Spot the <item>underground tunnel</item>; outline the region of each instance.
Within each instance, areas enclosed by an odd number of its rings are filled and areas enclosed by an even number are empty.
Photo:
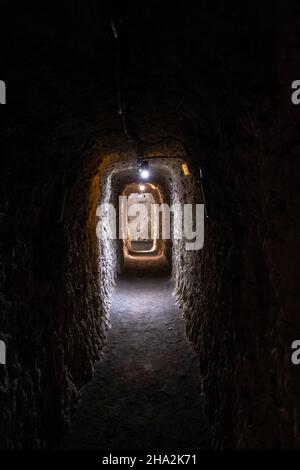
[[[299,393],[300,378],[292,347],[299,338],[299,152],[299,108],[291,101],[291,85],[299,76],[299,6],[280,1],[272,6],[272,16],[266,4],[255,0],[248,4],[233,1],[230,7],[218,0],[175,5],[160,2],[123,4],[117,1],[79,0],[72,5],[62,0],[58,9],[52,4],[35,7],[28,5],[13,6],[3,2],[7,27],[1,28],[1,82],[5,83],[5,103],[1,108],[0,261],[0,450],[54,450],[70,455],[73,450],[120,451],[166,450],[275,449],[296,449],[300,447]],[[169,211],[169,236],[163,237],[164,208],[192,207],[190,229],[178,236],[185,212]],[[196,246],[191,235],[199,217],[203,224]],[[115,223],[107,223],[111,209]]]
[[[105,165],[105,172],[100,165],[98,172],[102,177],[103,190],[99,201],[116,202],[120,196],[128,200],[128,229],[121,241],[114,236],[110,241],[100,238],[99,251],[100,263],[104,271],[111,271],[111,284],[107,285],[107,276],[100,277],[100,290],[109,307],[107,313],[110,329],[106,346],[103,351],[103,359],[97,366],[93,380],[83,389],[80,406],[73,418],[69,432],[63,442],[63,446],[69,449],[117,448],[121,446],[128,449],[165,448],[188,446],[210,448],[210,433],[208,421],[203,412],[200,396],[201,389],[195,352],[186,338],[182,314],[175,301],[173,281],[179,260],[184,254],[180,240],[161,238],[160,219],[154,220],[149,217],[143,230],[136,226],[136,216],[130,209],[136,205],[143,205],[148,213],[155,202],[160,207],[168,202],[174,204],[179,201],[191,204],[200,194],[197,183],[190,174],[185,175],[181,165],[189,166],[182,162],[183,156],[148,155],[148,169],[139,173],[136,158],[127,156],[125,160],[121,156]],[[97,211],[100,220],[105,217],[105,212]],[[107,218],[102,224],[106,233],[108,225]],[[137,228],[137,237],[132,239],[133,228]],[[193,407],[185,406],[188,401],[193,401]],[[102,403],[100,414],[98,407],[99,399]]]

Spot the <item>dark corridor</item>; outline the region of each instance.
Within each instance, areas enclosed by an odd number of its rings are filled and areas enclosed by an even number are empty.
[[[71,455],[65,449],[123,450],[166,449],[198,450],[241,449],[300,449],[299,389],[300,385],[299,274],[300,257],[299,176],[300,129],[300,4],[296,1],[242,1],[200,0],[187,2],[86,0],[34,3],[3,0],[1,6],[0,48],[0,450],[48,450]],[[156,206],[175,209],[165,219],[170,231],[161,236]],[[151,206],[157,225],[153,228],[145,215]],[[141,209],[138,222],[134,213],[135,204]],[[195,243],[190,233],[199,226]],[[126,198],[128,212],[119,211]],[[105,221],[114,216],[116,224]]]

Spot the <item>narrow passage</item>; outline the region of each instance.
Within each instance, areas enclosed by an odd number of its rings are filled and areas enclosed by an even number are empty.
[[[209,448],[209,427],[201,407],[200,392],[199,359],[185,336],[185,328],[180,309],[176,306],[173,294],[173,286],[163,257],[139,256],[131,259],[124,273],[119,279],[113,294],[110,316],[112,327],[109,332],[103,360],[98,363],[94,377],[83,389],[81,402],[73,418],[69,432],[64,441],[64,448],[125,450],[136,449],[156,449],[181,450]]]

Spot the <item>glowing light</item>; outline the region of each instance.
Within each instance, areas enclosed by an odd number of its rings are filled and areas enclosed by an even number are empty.
[[[190,174],[189,169],[187,163],[183,163],[182,165],[182,169],[183,173],[185,176],[189,176]]]
[[[140,191],[144,191],[145,189],[145,185],[139,185],[139,189]]]
[[[143,169],[141,171],[141,176],[143,179],[147,179],[149,176],[149,170]]]
[[[139,172],[141,176],[142,179],[146,179],[148,178],[150,173],[149,170],[149,162],[147,160],[143,160],[138,163],[139,165]]]

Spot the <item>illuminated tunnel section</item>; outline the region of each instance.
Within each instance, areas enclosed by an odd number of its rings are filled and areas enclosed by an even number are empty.
[[[138,225],[143,223],[145,214],[151,214],[151,204],[184,203],[189,201],[187,187],[194,198],[200,197],[199,187],[189,171],[187,162],[182,163],[182,158],[171,158],[167,157],[148,158],[148,178],[143,177],[136,162],[112,162],[105,175],[111,184],[104,185],[105,190],[101,196],[102,201],[117,202],[120,196],[127,199],[128,223],[125,239],[100,242],[100,262],[116,267],[116,274],[108,316],[110,324],[106,345],[103,350],[103,358],[96,367],[94,377],[83,389],[78,409],[72,420],[70,430],[62,443],[65,448],[102,449],[109,448],[140,449],[161,447],[174,449],[183,445],[207,449],[211,447],[211,432],[201,399],[201,384],[197,361],[198,357],[186,335],[185,321],[174,296],[176,278],[172,273],[172,264],[178,265],[178,257],[185,257],[184,241],[162,238],[161,219],[146,219],[143,232]],[[141,212],[141,217],[137,217],[136,208]],[[132,239],[135,228],[137,239]],[[145,212],[139,208],[141,204]]]

